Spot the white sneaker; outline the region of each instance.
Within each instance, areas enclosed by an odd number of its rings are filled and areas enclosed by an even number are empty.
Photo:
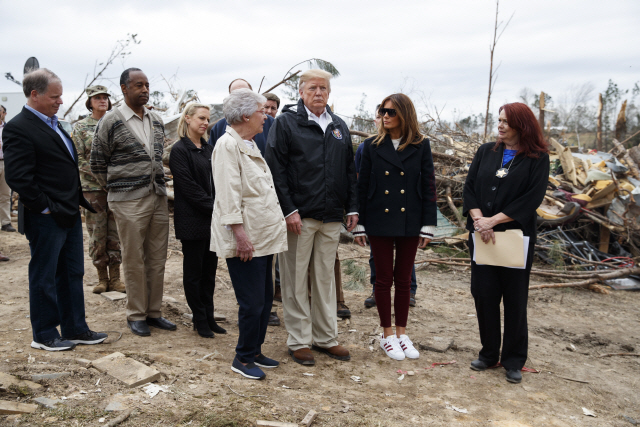
[[[382,333],[381,335],[380,344],[381,348],[385,351],[386,355],[395,360],[401,361],[405,359],[405,354],[401,348],[396,335],[391,335],[385,338]]]
[[[415,359],[419,358],[419,352],[414,347],[412,342],[408,336],[403,334],[399,336],[398,342],[403,352],[406,357],[411,359]]]

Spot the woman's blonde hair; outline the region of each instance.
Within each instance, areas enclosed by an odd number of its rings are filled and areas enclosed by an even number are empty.
[[[210,106],[200,103],[192,102],[194,103],[190,103],[184,108],[178,123],[178,129],[177,127],[178,136],[181,138],[188,136],[188,125],[185,119],[185,116],[193,116],[199,108],[204,108],[210,111]],[[203,137],[207,142],[209,138],[208,131],[204,133]]]
[[[408,144],[419,144],[426,138],[420,131],[415,108],[410,98],[404,94],[398,93],[387,96],[380,104],[380,109],[385,108],[385,104],[390,100],[397,114],[400,124],[402,137],[397,151],[402,151]],[[378,134],[372,143],[378,145],[383,142],[388,133],[383,124],[383,120],[381,120],[378,126]]]

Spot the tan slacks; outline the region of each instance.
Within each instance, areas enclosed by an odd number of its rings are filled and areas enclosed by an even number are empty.
[[[5,225],[11,224],[10,210],[11,202],[11,190],[7,183],[6,184],[5,173],[4,160],[0,160],[0,225],[4,226]]]
[[[114,212],[121,245],[123,269],[127,296],[127,319],[131,321],[144,320],[148,317],[153,318],[161,317],[161,308],[169,229],[169,218],[167,200],[167,196],[161,196],[154,193],[142,198],[128,201],[113,201],[108,203]]]
[[[287,345],[293,351],[303,348],[309,348],[313,344],[326,348],[337,345],[338,330],[337,325],[336,298],[334,267],[341,226],[340,222],[328,223],[306,218],[302,220],[302,235],[288,232],[288,251],[279,255],[281,271],[281,286],[284,320],[288,334]],[[310,281],[311,301],[309,301],[308,281]]]

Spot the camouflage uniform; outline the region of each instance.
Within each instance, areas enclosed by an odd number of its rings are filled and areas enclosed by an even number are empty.
[[[91,174],[89,161],[93,136],[98,120],[90,116],[76,123],[72,137],[78,153],[78,160],[82,189],[85,197],[98,213],[94,214],[86,210],[84,212],[86,225],[90,240],[89,252],[94,264],[97,268],[121,264],[120,242],[113,213],[109,208],[107,202],[107,194]]]

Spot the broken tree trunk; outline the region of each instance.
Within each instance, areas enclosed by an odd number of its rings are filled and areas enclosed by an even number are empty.
[[[446,197],[449,208],[452,210],[457,220],[459,227],[464,228],[465,226],[463,222],[462,217],[459,211],[455,205],[452,198],[451,193],[451,189],[450,185],[447,185],[446,190]]]
[[[599,94],[598,104],[597,117],[596,141],[597,151],[603,151],[602,130],[602,121],[603,107],[603,103],[602,94]]]
[[[543,132],[545,128],[545,119],[544,114],[545,110],[545,94],[543,91],[540,93],[539,102],[539,120],[540,128],[541,128]]]
[[[613,143],[619,153],[619,157],[621,155],[627,164],[632,174],[636,179],[640,179],[640,171],[637,164],[631,157],[628,152],[624,147],[617,139],[613,139]]]
[[[627,99],[622,104],[620,111],[618,115],[616,123],[615,138],[619,141],[623,140],[626,134],[627,127],[626,124],[626,115]]]
[[[640,267],[636,267],[632,268],[626,268],[607,273],[600,274],[594,272],[592,278],[576,282],[549,284],[536,285],[530,286],[529,289],[555,288],[574,287],[585,287],[611,279],[618,278],[640,273]]]

